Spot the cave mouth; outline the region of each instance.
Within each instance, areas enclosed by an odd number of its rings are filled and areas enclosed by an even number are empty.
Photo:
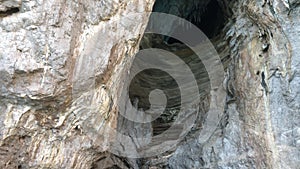
[[[178,114],[180,109],[181,100],[180,89],[174,79],[165,72],[155,69],[148,69],[137,74],[130,83],[129,92],[129,97],[132,105],[136,105],[137,109],[147,110],[150,106],[148,95],[153,89],[161,89],[166,95],[168,100],[167,102],[167,106],[163,114],[158,118],[152,122],[153,131],[153,135],[157,135],[163,133],[172,123]],[[214,39],[218,38],[219,42],[223,36],[219,36],[227,22],[227,15],[224,10],[224,6],[220,5],[217,0],[209,0],[203,1],[189,0],[185,1],[179,0],[156,0],[153,8],[153,12],[159,12],[172,14],[185,19],[195,25],[210,39]],[[173,38],[162,35],[150,33],[145,33],[140,44],[140,50],[151,48],[159,48],[173,53],[183,60],[189,67],[193,73],[197,82],[200,97],[207,97],[210,93],[210,81],[204,65],[197,55],[187,46],[178,40]],[[209,108],[209,100],[205,99],[203,102],[208,102],[207,104],[199,103],[199,105],[204,105]],[[206,112],[200,112],[202,118]],[[137,99],[139,103],[135,103]]]

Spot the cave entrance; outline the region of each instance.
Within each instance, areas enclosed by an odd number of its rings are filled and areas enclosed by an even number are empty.
[[[180,88],[176,82],[168,73],[155,69],[149,69],[143,71],[136,75],[130,83],[129,92],[129,96],[133,106],[134,104],[137,109],[147,110],[150,106],[149,99],[149,93],[155,89],[159,89],[163,91],[167,97],[167,106],[163,114],[155,120],[152,121],[153,135],[158,135],[162,133],[171,126],[179,111],[181,102]],[[218,37],[215,44],[222,38],[222,31],[227,21],[227,14],[225,11],[225,7],[216,0],[206,0],[202,1],[196,0],[188,0],[184,1],[180,0],[156,0],[155,4],[153,8],[153,12],[159,12],[172,14],[187,20],[198,27],[209,39],[215,39]],[[200,112],[199,123],[197,127],[201,128],[201,122],[204,117],[205,119],[205,111],[209,106],[209,101],[210,83],[207,71],[198,56],[196,56],[190,48],[178,40],[173,38],[157,34],[145,34],[140,44],[140,49],[157,48],[169,51],[181,58],[190,68],[196,78],[199,89],[199,95],[204,98],[202,101],[204,103],[199,103],[202,107],[203,112]]]

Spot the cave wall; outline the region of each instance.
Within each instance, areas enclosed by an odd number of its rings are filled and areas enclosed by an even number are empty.
[[[226,41],[229,47],[231,62],[229,65],[225,82],[228,96],[223,120],[220,124],[219,128],[209,142],[201,145],[197,139],[192,139],[178,148],[168,162],[169,168],[287,168],[298,168],[299,164],[299,99],[298,95],[299,91],[299,82],[297,73],[299,68],[299,54],[298,50],[299,30],[297,26],[299,22],[299,2],[295,1],[288,3],[281,1],[242,1],[244,0],[233,3],[226,3],[227,7],[231,10],[233,14],[224,28],[221,34],[222,39]],[[218,40],[214,42],[218,47]]]
[[[31,1],[11,0],[0,0],[0,30],[1,34],[0,57],[0,168],[92,168],[94,162],[101,158],[109,148],[110,141],[115,137],[109,128],[116,128],[117,113],[115,103],[118,99],[117,95],[120,82],[124,79],[134,55],[138,49],[138,44],[147,23],[147,14],[143,13],[130,21],[129,15],[152,10],[153,1],[140,0],[128,1],[109,0],[99,1],[68,1],[52,0],[48,1],[35,0]]]
[[[136,12],[152,11],[154,0],[94,1],[38,1],[0,0],[0,30],[1,34],[0,55],[0,168],[107,168],[115,166],[121,168],[273,168],[298,168],[300,161],[300,126],[299,103],[300,61],[299,42],[300,34],[299,1],[263,0],[240,0],[233,2],[217,0],[227,20],[217,35],[215,32],[211,40],[222,59],[227,74],[224,78],[224,88],[227,93],[224,113],[218,126],[209,140],[203,144],[199,138],[201,125],[197,126],[178,147],[170,153],[143,159],[134,159],[119,157],[107,152],[116,135],[110,129],[117,128],[118,116],[116,103],[135,53],[139,50],[139,44],[148,21],[148,15],[142,15],[134,20],[128,20],[126,16]],[[167,0],[153,7],[158,11],[163,10],[200,24],[202,15],[209,1],[198,2],[193,0],[183,1]],[[209,106],[209,94],[199,105],[199,111],[205,113]],[[188,11],[199,11],[188,15],[182,8]],[[204,122],[205,118],[200,118],[199,123]],[[139,128],[133,124],[132,128]]]

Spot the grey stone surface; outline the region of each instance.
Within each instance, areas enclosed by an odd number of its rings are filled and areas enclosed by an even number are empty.
[[[207,119],[210,104],[222,104],[216,100],[211,103],[208,85],[210,81],[202,63],[193,64],[195,55],[184,45],[170,42],[168,38],[156,35],[143,35],[148,19],[148,14],[140,15],[132,19],[130,15],[139,12],[151,12],[154,0],[122,0],[80,1],[0,0],[0,168],[117,168],[170,168],[174,169],[193,168],[213,168],[228,169],[251,168],[299,168],[300,162],[300,16],[300,0],[241,0],[235,1],[217,0],[225,19],[224,23],[218,20],[217,24],[221,29],[212,29],[211,40],[219,54],[225,67],[224,88],[227,94],[224,113],[219,116],[220,120],[208,140],[202,140],[203,126]],[[161,133],[169,127],[178,115],[177,108],[170,109],[154,122],[145,124],[135,123],[120,117],[117,106],[122,88],[127,81],[130,68],[140,44],[141,49],[155,47],[173,52],[191,64],[191,68],[196,77],[202,98],[198,106],[185,110],[190,113],[199,112],[196,122],[182,142],[168,151],[156,156],[139,159],[128,158],[115,155],[110,152],[115,141],[137,147],[131,151],[146,148],[154,133]],[[205,21],[205,13],[211,1],[198,1],[156,0],[155,11],[171,13],[202,25]],[[151,77],[152,73],[143,75],[137,85],[143,82],[144,88],[137,90],[135,85],[132,90],[134,95],[144,96],[148,86],[165,84],[163,76]],[[125,143],[115,132],[118,129],[133,138]],[[139,116],[140,119],[148,119],[150,116]],[[174,103],[181,99],[174,95]],[[165,139],[162,134],[160,141]]]
[[[115,128],[117,112],[112,102],[117,102],[117,90],[113,90],[120,85],[113,82],[122,81],[125,77],[122,72],[127,72],[131,60],[138,49],[137,44],[147,23],[148,14],[141,14],[133,20],[127,16],[141,12],[149,11],[152,7],[154,1],[112,1],[108,0],[96,1],[51,1],[29,0],[18,1],[12,0],[0,0],[0,32],[1,36],[0,51],[0,162],[0,168],[91,168],[94,162],[101,157],[101,153],[107,151],[114,135],[108,128]]]
[[[239,1],[230,4],[226,4],[233,12],[232,18],[223,29],[220,35],[222,40],[226,39],[228,50],[221,50],[217,47],[223,42],[217,38],[214,38],[213,42],[223,58],[225,52],[229,50],[230,56],[230,62],[228,66],[228,78],[225,79],[225,87],[228,93],[227,108],[222,122],[209,141],[203,144],[199,144],[199,139],[194,139],[194,135],[188,136],[188,141],[184,142],[178,147],[165,164],[170,168],[299,168],[299,135],[298,137],[299,123],[299,83],[298,79],[299,67],[299,22],[298,12],[299,14],[298,2],[290,2],[290,8],[287,7],[285,1],[275,1]]]

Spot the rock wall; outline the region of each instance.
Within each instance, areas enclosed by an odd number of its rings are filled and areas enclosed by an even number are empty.
[[[201,2],[190,0],[185,2],[173,0],[159,1],[154,5],[154,0],[108,0],[96,1],[26,0],[0,0],[0,30],[1,34],[0,57],[0,168],[158,168],[298,168],[300,161],[300,114],[299,110],[300,54],[299,50],[300,28],[299,8],[300,4],[298,0],[283,1],[279,0],[240,0],[233,2],[222,0],[216,1],[222,11],[224,19],[218,21],[217,26],[210,35],[211,40],[219,54],[225,68],[224,89],[227,93],[224,112],[218,125],[209,140],[203,143],[200,139],[201,128],[205,122],[209,105],[218,103],[210,103],[210,95],[207,89],[207,74],[203,73],[203,67],[194,69],[199,75],[199,83],[203,81],[203,86],[199,90],[204,96],[195,111],[199,111],[197,122],[185,139],[176,147],[170,151],[157,156],[138,159],[122,157],[109,153],[113,142],[118,138],[114,130],[121,126],[125,126],[127,132],[144,130],[147,134],[162,128],[161,124],[169,120],[156,121],[150,125],[136,125],[119,118],[117,105],[120,98],[120,93],[128,75],[137,50],[156,46],[171,51],[188,60],[192,53],[180,44],[168,44],[172,41],[165,37],[143,36],[149,16],[146,12],[156,11],[170,13],[187,19],[200,27],[207,22],[205,18],[210,0]],[[167,120],[174,117],[171,111],[163,115]]]
[[[192,139],[178,148],[167,163],[170,168],[298,168],[299,164],[299,110],[298,103],[300,98],[296,95],[299,91],[299,83],[297,74],[299,67],[299,54],[298,50],[299,30],[296,25],[299,23],[299,2],[295,1],[287,3],[286,1],[242,1],[244,0],[233,3],[229,3],[225,5],[233,13],[227,24],[222,31],[221,36],[223,40],[225,39],[229,48],[231,61],[227,71],[228,73],[225,82],[228,95],[226,104],[227,108],[224,113],[224,118],[218,129],[210,141],[203,145],[199,144],[199,139]],[[221,42],[215,41],[216,46]]]
[[[109,148],[109,144],[114,135],[107,128],[116,128],[116,106],[112,103],[117,102],[117,94],[120,83],[124,78],[134,56],[138,49],[138,44],[146,26],[148,16],[142,13],[152,9],[153,1],[126,1],[111,0],[97,1],[62,1],[58,0],[44,1],[36,0],[30,1],[0,0],[0,30],[1,34],[0,55],[0,162],[0,168],[90,168],[97,159],[102,157],[104,152]],[[140,16],[130,20],[129,15],[141,12]]]

